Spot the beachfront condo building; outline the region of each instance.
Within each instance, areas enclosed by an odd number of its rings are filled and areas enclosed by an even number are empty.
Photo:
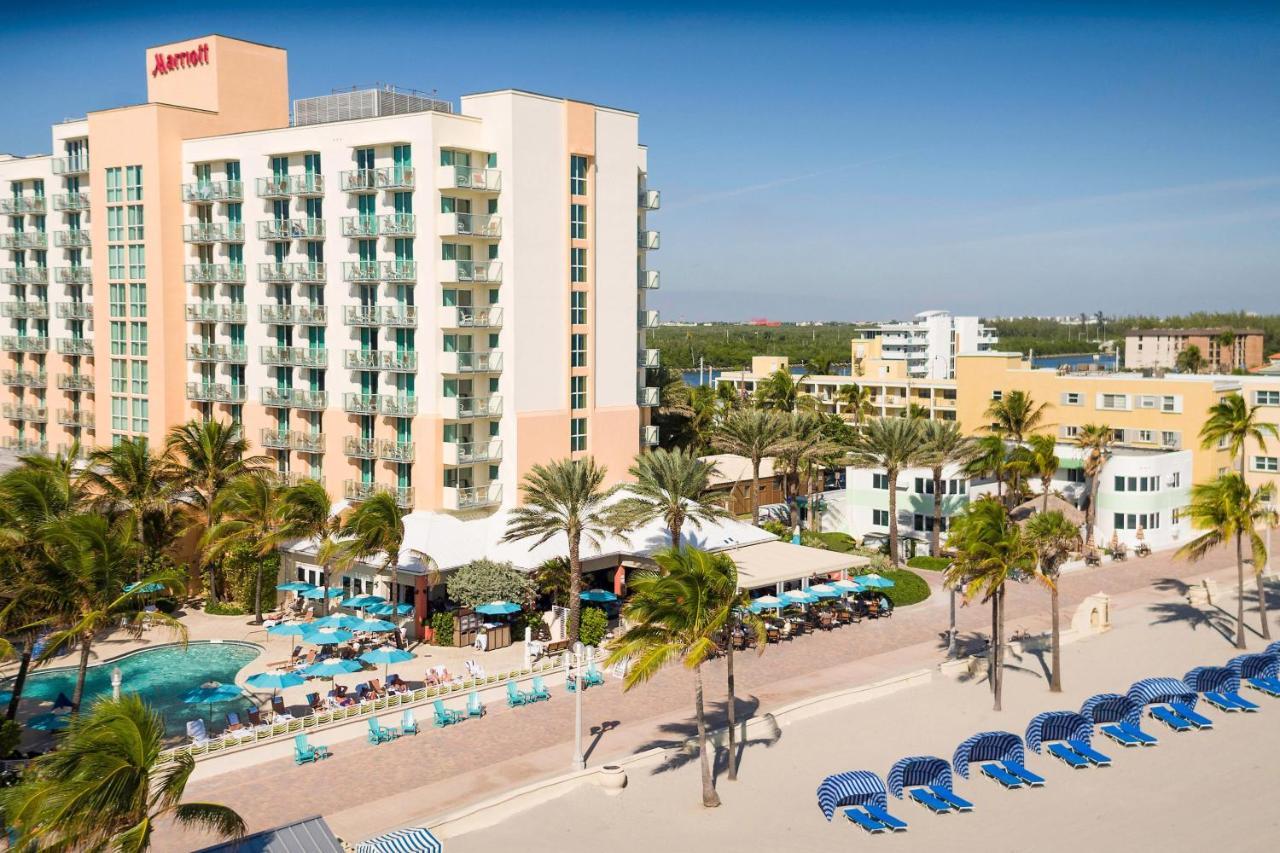
[[[954,377],[956,356],[964,352],[982,352],[994,350],[998,342],[994,329],[982,324],[979,317],[954,316],[947,311],[932,310],[917,313],[911,322],[898,322],[857,330],[853,343],[853,363],[855,373],[864,368],[863,363],[869,360],[901,363],[905,369],[905,375],[914,379],[948,379]]]
[[[388,87],[348,90],[289,102],[285,50],[216,35],[147,49],[145,102],[101,110],[52,126],[53,154],[0,158],[0,396],[0,445],[29,454],[107,446],[130,437],[161,445],[169,428],[193,418],[236,420],[285,482],[319,479],[335,497],[356,501],[387,490],[408,510],[476,518],[517,502],[520,478],[536,463],[591,453],[620,479],[638,448],[658,441],[647,415],[659,392],[650,380],[659,358],[644,336],[658,321],[645,296],[659,281],[647,258],[660,244],[648,215],[659,206],[633,112],[510,89],[463,96],[458,103]]]

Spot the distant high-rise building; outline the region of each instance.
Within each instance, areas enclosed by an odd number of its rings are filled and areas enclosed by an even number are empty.
[[[979,317],[958,317],[940,309],[917,313],[911,322],[891,323],[855,332],[853,343],[853,356],[855,364],[863,359],[905,363],[905,374],[911,378],[945,379],[954,377],[956,355],[963,352],[985,352],[994,350],[998,341],[993,329],[982,324]]]

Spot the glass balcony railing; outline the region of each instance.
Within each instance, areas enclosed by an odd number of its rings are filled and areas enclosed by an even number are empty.
[[[16,267],[7,268],[0,272],[0,282],[13,285],[44,285],[48,283],[48,270],[44,267]]]
[[[286,346],[261,346],[260,351],[260,362],[266,365],[311,368],[326,368],[328,363],[328,349],[316,347]]]
[[[343,276],[345,282],[375,282],[380,281],[380,269],[377,261],[348,261],[343,263]]]
[[[393,166],[373,169],[363,169],[344,171],[340,173],[341,186],[344,191],[359,193],[375,192],[379,190],[411,190],[415,188],[415,174],[413,168],[408,166]]]
[[[80,191],[82,192],[70,192],[58,194],[53,197],[53,206],[55,210],[64,211],[80,211],[87,210],[90,205],[89,193]]]
[[[58,157],[52,160],[52,170],[55,175],[62,175],[83,174],[89,172],[89,157],[87,153],[77,155]]]
[[[357,501],[367,500],[375,495],[378,490],[378,484],[372,482],[368,482],[353,480],[348,480],[344,482],[344,498],[348,500]]]
[[[274,471],[271,475],[272,479],[281,486],[286,487],[292,487],[297,486],[305,482],[314,482],[324,486],[325,480],[323,477],[300,471]]]
[[[92,356],[94,353],[94,346],[92,340],[79,337],[72,337],[70,338],[59,338],[56,343],[57,352],[63,355],[78,356]]]
[[[443,274],[447,276],[450,272],[454,273],[452,279],[445,279],[458,282],[474,282],[499,283],[502,279],[502,262],[495,261],[453,260],[444,262]]]
[[[276,219],[261,221],[257,225],[259,239],[275,241],[280,241],[321,239],[325,238],[325,220],[316,218],[296,218],[294,219]]]
[[[417,370],[418,360],[416,351],[393,351],[351,349],[346,350],[344,363],[347,370],[379,370],[395,372],[412,372]]]
[[[378,441],[377,454],[378,458],[385,461],[408,463],[414,462],[415,452],[413,441],[400,441],[392,439],[382,439]]]
[[[493,214],[457,213],[443,214],[446,225],[444,233],[448,235],[476,237],[491,239],[497,239],[501,237],[502,229],[502,220],[500,215]]]
[[[371,238],[379,235],[379,218],[375,215],[344,216],[341,221],[342,236],[352,238]]]
[[[501,188],[501,170],[462,166],[445,166],[441,168],[444,175],[443,188],[454,189],[465,189],[486,192],[499,192]]]
[[[182,192],[183,201],[190,203],[238,202],[243,201],[244,195],[243,182],[238,180],[221,180],[190,183],[183,185]]]
[[[642,289],[658,289],[660,285],[660,273],[656,270],[646,270],[638,270],[638,286]]]
[[[0,303],[0,317],[19,319],[47,319],[49,315],[49,306],[47,302],[31,300],[33,301],[16,301]]]
[[[652,447],[658,445],[660,440],[659,427],[655,425],[645,425],[640,427],[640,442],[642,446]]]
[[[654,348],[641,349],[638,355],[638,366],[642,368],[658,368],[660,365],[660,351]]]
[[[49,351],[49,338],[45,336],[9,335],[0,337],[0,351],[17,352],[32,352],[37,353]]]
[[[641,250],[656,250],[660,248],[660,236],[659,232],[652,230],[641,230],[638,234],[638,245]]]
[[[501,372],[503,360],[501,351],[489,351],[487,352],[463,352],[445,353],[441,372],[450,373]]]
[[[660,191],[649,189],[643,189],[639,191],[638,202],[638,207],[643,210],[656,210],[660,208]]]
[[[54,238],[55,246],[65,248],[83,248],[91,245],[90,232],[85,228],[75,229],[59,230],[54,233]]]
[[[451,442],[445,442],[442,455],[443,464],[453,466],[477,464],[498,461],[502,458],[502,442],[498,438],[486,441],[457,443]]]
[[[21,454],[48,454],[48,443],[46,439],[38,437],[22,436],[4,436],[3,441],[3,447]]]
[[[247,363],[247,346],[240,344],[230,344],[197,342],[187,344],[187,360],[197,361],[229,363]]]
[[[314,432],[287,431],[283,432],[275,429],[263,428],[260,434],[260,444],[265,448],[291,450],[309,453],[324,453],[325,441],[324,433]]]
[[[88,374],[73,373],[58,375],[56,384],[59,389],[73,391],[90,392],[94,390],[94,377]]]
[[[502,399],[500,395],[491,395],[487,397],[459,397],[445,398],[442,407],[442,418],[453,420],[487,419],[500,417],[502,413]]]
[[[389,282],[411,282],[417,280],[417,265],[415,261],[409,260],[382,261],[382,279]]]
[[[257,179],[256,188],[258,197],[266,199],[284,199],[293,196],[306,197],[323,195],[325,186],[323,175],[311,173],[283,175]]]
[[[260,263],[258,275],[260,281],[270,283],[324,283],[326,276],[326,264],[319,262],[304,261],[287,263]]]
[[[44,388],[48,386],[48,376],[46,372],[36,372],[13,369],[8,369],[0,372],[0,384],[13,387],[34,388]]]
[[[503,309],[499,307],[478,308],[470,307],[455,307],[453,315],[453,327],[460,328],[500,328],[503,323]]]
[[[36,423],[44,423],[48,421],[48,409],[45,404],[5,403],[0,409],[0,415],[9,420],[18,420]]]
[[[27,231],[4,234],[0,234],[0,248],[12,250],[44,249],[48,247],[48,234],[40,231]]]
[[[286,199],[290,197],[289,182],[289,175],[283,175],[256,179],[256,193],[259,198],[270,199]]]
[[[418,413],[418,400],[416,396],[398,395],[382,395],[379,402],[381,414],[392,417],[410,417]]]
[[[260,321],[267,324],[286,325],[322,326],[327,325],[327,306],[311,304],[269,304],[260,306]]]
[[[247,307],[244,303],[221,302],[198,302],[186,304],[185,309],[186,319],[191,322],[240,323],[247,322]]]
[[[26,195],[0,198],[0,214],[11,215],[42,214],[46,212],[46,200],[44,196]]]
[[[243,283],[246,279],[245,265],[238,263],[220,263],[218,264],[193,264],[185,266],[185,279],[188,283],[199,284],[234,283]]]
[[[646,387],[638,389],[637,400],[637,404],[642,407],[654,407],[659,405],[659,395],[660,389],[653,387]]]
[[[364,438],[353,436],[349,436],[344,439],[344,454],[349,457],[363,459],[373,459],[377,457],[377,440],[372,438]]]
[[[352,326],[386,327],[412,328],[418,326],[418,306],[406,305],[396,305],[394,306],[347,306],[344,315],[346,324]]]
[[[413,214],[403,213],[383,214],[379,219],[379,230],[382,235],[393,237],[407,237],[416,235],[416,218]]]
[[[461,511],[483,508],[500,504],[502,499],[502,487],[500,483],[491,483],[483,486],[471,487],[444,487],[443,503],[446,510]]]
[[[61,319],[74,320],[90,320],[93,316],[93,307],[91,303],[80,301],[70,301],[68,302],[60,302],[55,305],[56,316]]]
[[[295,408],[307,410],[321,410],[327,407],[328,397],[326,391],[290,388],[277,388],[263,387],[261,391],[261,401],[263,406],[278,408]]]
[[[354,414],[377,414],[379,410],[379,394],[349,393],[344,394],[344,408],[346,412]]]
[[[200,402],[238,403],[244,403],[248,395],[246,386],[220,383],[186,382],[186,396],[188,400]]]
[[[184,242],[202,244],[206,243],[227,242],[236,243],[244,241],[244,224],[240,222],[210,222],[184,225]]]
[[[62,425],[78,427],[88,429],[94,429],[94,414],[92,410],[86,409],[73,408],[71,409],[59,409],[57,415],[57,422]]]
[[[656,328],[659,324],[659,311],[652,309],[648,309],[639,311],[638,318],[638,324],[640,328]]]
[[[376,192],[378,188],[375,169],[359,169],[357,170],[349,170],[340,172],[340,184],[343,191],[348,192]]]
[[[60,267],[55,269],[56,279],[57,282],[63,284],[88,285],[92,283],[92,271],[90,267],[82,266],[73,266],[71,267]]]

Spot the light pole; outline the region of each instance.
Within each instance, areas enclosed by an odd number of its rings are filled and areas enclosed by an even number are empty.
[[[572,652],[573,656],[573,667],[572,676],[575,682],[575,721],[573,766],[575,770],[585,770],[585,759],[582,748],[582,700],[583,686],[581,674],[584,645],[579,641],[574,643]]]

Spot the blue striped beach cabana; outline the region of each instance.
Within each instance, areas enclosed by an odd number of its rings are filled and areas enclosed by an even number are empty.
[[[1183,680],[1188,686],[1199,693],[1212,692],[1228,692],[1235,693],[1239,691],[1241,679],[1239,674],[1228,667],[1203,666],[1194,668],[1187,672]]]
[[[1040,752],[1043,743],[1073,739],[1083,741],[1087,744],[1092,740],[1093,725],[1085,716],[1073,711],[1049,711],[1036,715],[1029,723],[1026,730],[1026,746],[1036,752]]]
[[[831,820],[837,807],[872,803],[882,808],[888,807],[885,785],[878,775],[870,771],[859,770],[836,774],[826,777],[817,789],[818,804],[827,820]]]
[[[1141,723],[1141,706],[1126,695],[1110,693],[1102,693],[1089,697],[1082,705],[1080,713],[1095,725],[1109,723],[1126,722],[1136,726]]]
[[[1231,669],[1242,679],[1262,677],[1276,677],[1280,672],[1280,656],[1266,653],[1252,653],[1238,656],[1230,660],[1226,665]]]
[[[1177,702],[1185,703],[1189,706],[1194,707],[1199,698],[1198,694],[1181,680],[1170,677],[1157,677],[1140,680],[1132,684],[1127,692],[1128,697],[1141,706]]]
[[[397,830],[362,842],[356,847],[356,853],[442,853],[442,845],[427,828],[418,827]]]
[[[1280,639],[1269,644],[1265,649],[1265,653],[1280,657]]]
[[[989,731],[976,734],[967,739],[956,748],[952,763],[955,771],[963,778],[969,778],[969,766],[971,762],[1000,761],[1011,761],[1021,764],[1025,764],[1025,752],[1021,738],[1015,734],[1003,731]]]
[[[915,756],[901,759],[893,764],[886,778],[889,792],[899,799],[904,797],[904,789],[925,786],[933,786],[945,788],[949,790],[953,787],[953,778],[950,763],[944,759],[933,756]]]

